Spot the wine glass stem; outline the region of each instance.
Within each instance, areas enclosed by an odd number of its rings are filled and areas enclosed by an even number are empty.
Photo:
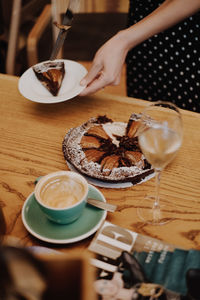
[[[160,200],[159,202],[160,196],[160,184],[161,174],[161,170],[156,170],[155,168],[155,177],[156,181],[155,188],[155,200],[153,206],[153,216],[154,222],[158,222],[160,218]]]

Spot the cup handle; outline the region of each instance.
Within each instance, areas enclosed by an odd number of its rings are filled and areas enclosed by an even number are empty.
[[[36,179],[34,182],[35,186],[43,176],[40,176],[37,178]]]

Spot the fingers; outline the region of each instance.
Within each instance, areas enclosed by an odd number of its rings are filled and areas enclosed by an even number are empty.
[[[97,77],[88,85],[87,86],[80,94],[82,96],[83,96],[87,95],[92,94],[103,88],[107,85],[103,75],[101,74]]]
[[[80,85],[85,86],[89,85],[98,75],[102,68],[103,67],[99,64],[97,64],[93,63],[90,70],[89,71],[85,77],[81,80]]]
[[[114,78],[113,78],[105,73],[103,72],[101,72],[98,77],[97,77],[91,82],[90,83],[80,94],[80,96],[84,96],[87,95],[92,94],[100,90],[109,85],[117,85],[120,83],[121,77],[121,73],[119,74]]]

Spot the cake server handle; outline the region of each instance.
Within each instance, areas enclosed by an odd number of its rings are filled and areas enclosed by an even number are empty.
[[[65,39],[67,35],[67,30],[65,29],[60,29],[57,39],[52,51],[50,58],[50,60],[52,60],[56,59],[57,56],[59,51],[63,45]],[[68,8],[66,11],[65,16],[64,14],[63,23],[61,24],[70,26],[72,25],[73,17],[73,12]]]
[[[117,208],[117,206],[115,205],[110,204],[106,202],[104,202],[100,200],[89,198],[88,197],[87,202],[88,204],[92,205],[101,209],[106,210],[110,212],[115,212]]]

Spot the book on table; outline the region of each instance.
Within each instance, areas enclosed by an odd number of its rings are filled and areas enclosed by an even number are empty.
[[[114,274],[121,273],[121,277],[123,281],[123,287],[126,287],[126,278],[130,277],[130,270],[123,266],[122,260],[120,260],[122,253],[129,253],[138,264],[145,277],[145,282],[148,283],[155,284],[156,288],[162,287],[164,290],[172,298],[164,298],[167,299],[180,299],[181,296],[185,297],[188,293],[188,283],[186,278],[191,270],[193,271],[197,271],[197,276],[200,276],[200,251],[192,249],[190,250],[182,249],[157,239],[142,235],[122,227],[113,224],[109,222],[105,221],[94,237],[89,246],[89,250],[96,254],[91,263],[98,269],[98,280],[113,280]],[[138,278],[134,278],[137,287],[140,280]],[[194,293],[195,293],[194,288],[192,288]],[[199,296],[200,294],[200,287],[199,289]]]

